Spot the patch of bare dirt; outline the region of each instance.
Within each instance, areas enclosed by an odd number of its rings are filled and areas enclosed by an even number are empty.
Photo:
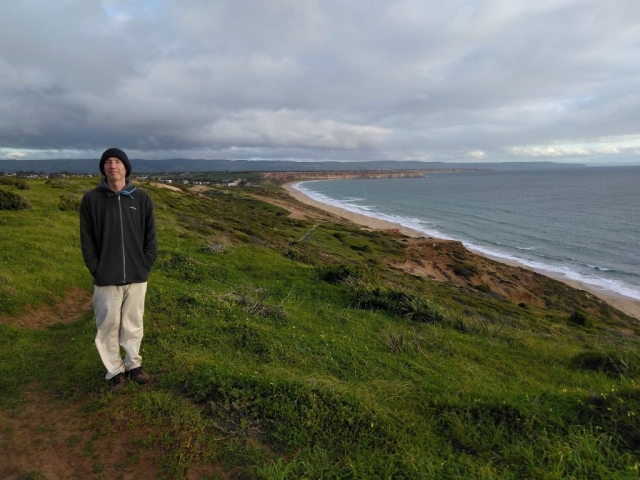
[[[53,306],[44,306],[37,309],[30,308],[25,312],[17,317],[5,316],[0,316],[0,324],[9,324],[31,329],[43,329],[59,323],[65,324],[74,322],[92,308],[92,295],[81,288],[77,286],[67,292],[63,301]]]
[[[392,262],[393,266],[414,275],[426,277],[439,281],[447,281],[457,285],[474,289],[510,300],[515,303],[525,303],[538,306],[544,306],[543,291],[535,280],[536,273],[522,268],[509,266],[475,254],[467,250],[460,242],[436,239],[422,239],[408,239],[407,260],[400,262]]]
[[[195,186],[194,186],[189,189],[191,192],[200,193],[202,193],[211,190],[211,188],[205,185],[197,185]]]
[[[89,426],[88,414],[83,411],[87,401],[71,403],[57,398],[33,384],[24,394],[20,406],[8,411],[0,411],[0,478],[4,480],[15,480],[27,477],[53,479],[85,479],[90,478],[127,479],[158,478],[152,452],[142,450],[135,446],[133,437],[130,432],[118,432],[99,436]]]
[[[172,185],[167,184],[163,183],[153,182],[150,184],[152,185],[159,188],[163,188],[182,193],[182,190],[179,188]]]

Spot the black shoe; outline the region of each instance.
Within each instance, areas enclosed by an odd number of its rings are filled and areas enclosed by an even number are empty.
[[[123,373],[119,373],[110,379],[110,387],[111,393],[117,393],[121,392],[124,388],[126,384],[126,382],[125,377]]]
[[[126,372],[126,375],[140,385],[143,385],[151,381],[151,376],[142,369],[142,367],[137,367]]]

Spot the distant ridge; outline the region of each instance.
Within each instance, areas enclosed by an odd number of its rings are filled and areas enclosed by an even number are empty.
[[[394,161],[346,162],[306,162],[267,160],[262,161],[185,159],[173,159],[157,160],[132,159],[133,171],[138,174],[147,174],[189,172],[235,172],[258,171],[333,171],[427,169],[446,169],[481,168],[499,171],[518,170],[563,169],[587,166],[582,164],[567,164],[548,162],[462,163],[444,162]],[[65,173],[83,174],[98,173],[98,159],[53,159],[51,160],[0,160],[0,172],[9,173],[24,172]]]

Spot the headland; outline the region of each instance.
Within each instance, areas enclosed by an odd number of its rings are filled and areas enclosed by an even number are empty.
[[[303,203],[317,208],[367,228],[377,230],[393,230],[412,238],[431,238],[420,232],[395,223],[356,213],[317,201],[307,196],[292,186],[295,181],[302,181],[300,177],[281,186],[294,198]],[[640,321],[640,301],[629,297],[624,296],[581,282],[569,279],[561,275],[556,275],[548,271],[536,269],[500,258],[488,256],[483,252],[474,251],[474,254],[514,267],[520,267],[559,281],[576,289],[585,291],[601,299],[613,307]]]

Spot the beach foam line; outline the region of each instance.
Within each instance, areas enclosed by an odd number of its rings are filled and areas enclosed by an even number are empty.
[[[372,210],[373,206],[365,206],[353,205],[344,201],[332,199],[323,195],[307,189],[301,186],[304,183],[311,183],[316,181],[310,181],[306,182],[291,183],[290,187],[296,190],[313,200],[331,206],[353,213],[396,224],[427,235],[446,240],[455,240],[455,239],[435,229],[429,227],[427,223],[422,220],[386,214]]]
[[[603,293],[609,293],[640,300],[640,290],[621,281],[599,277],[582,273],[565,266],[556,266],[519,257],[504,252],[465,242],[463,242],[466,248],[484,255],[490,257],[522,265],[544,274],[555,278],[559,277],[585,284],[595,288],[603,290]]]
[[[353,213],[396,224],[428,236],[445,240],[460,241],[467,249],[498,260],[502,260],[524,266],[554,278],[563,278],[588,285],[605,293],[631,298],[640,301],[640,289],[634,287],[618,280],[608,279],[591,275],[587,275],[565,266],[556,266],[527,259],[481,245],[451,237],[431,227],[422,220],[381,213],[371,209],[376,207],[369,206],[365,208],[333,199],[305,188],[303,184],[317,181],[291,183],[291,187],[314,201]]]

